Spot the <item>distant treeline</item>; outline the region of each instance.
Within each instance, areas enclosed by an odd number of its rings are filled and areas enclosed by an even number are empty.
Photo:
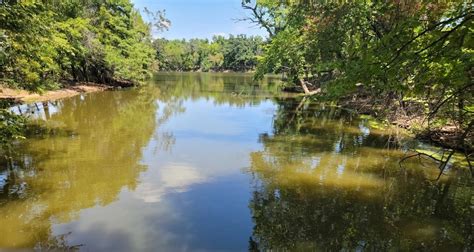
[[[157,39],[152,43],[156,51],[160,70],[171,71],[223,71],[227,70],[236,71],[246,71],[254,69],[257,64],[257,58],[262,52],[263,38],[258,36],[237,35],[237,36],[230,35],[228,38],[221,36],[214,36],[212,40],[204,39],[176,40]]]

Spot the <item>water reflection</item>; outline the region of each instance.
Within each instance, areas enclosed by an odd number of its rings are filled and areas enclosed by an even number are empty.
[[[193,250],[206,251],[278,250],[331,250],[352,249],[385,250],[443,249],[450,250],[471,249],[471,229],[469,217],[472,183],[461,169],[450,169],[440,182],[429,181],[439,173],[427,163],[423,166],[413,160],[399,168],[398,161],[406,148],[417,146],[416,142],[404,141],[401,132],[381,130],[347,111],[331,107],[321,107],[306,99],[280,95],[275,80],[270,77],[260,83],[252,82],[252,75],[226,74],[186,74],[167,73],[158,75],[148,86],[138,89],[112,91],[85,95],[54,102],[15,107],[15,111],[31,115],[38,122],[30,130],[31,138],[17,146],[16,157],[3,161],[0,173],[0,248],[77,249],[89,251],[174,251]]]
[[[136,196],[145,202],[150,203],[160,202],[165,193],[172,192],[186,192],[189,186],[195,184],[205,182],[207,179],[197,168],[187,164],[176,164],[173,163],[165,165],[161,170],[160,178],[155,180],[152,182],[145,182],[140,184],[136,191]]]
[[[297,101],[279,100],[279,108],[274,120],[274,135],[263,134],[260,139],[264,149],[252,153],[250,173],[254,176],[254,191],[250,206],[255,225],[249,246],[251,250],[283,249],[288,250],[356,250],[383,251],[392,249],[399,250],[464,250],[472,247],[471,219],[469,213],[471,205],[472,187],[468,173],[462,170],[453,170],[439,182],[432,182],[428,179],[436,176],[436,166],[425,167],[416,162],[410,163],[402,170],[397,161],[404,155],[399,146],[389,145],[395,134],[368,129],[366,121],[356,119],[347,112],[333,108],[303,106]]]
[[[30,129],[30,139],[17,147],[15,156],[10,160],[5,160],[0,171],[0,230],[0,248],[74,249],[127,251],[136,250],[181,250],[189,248],[214,249],[245,249],[251,224],[247,209],[248,183],[241,169],[248,165],[248,148],[257,149],[257,132],[267,129],[271,122],[271,114],[263,111],[272,109],[273,104],[265,99],[271,93],[251,80],[251,75],[189,74],[163,74],[156,77],[149,86],[134,90],[113,91],[83,95],[59,101],[17,106],[13,108],[14,112],[30,115],[37,122]],[[224,230],[230,223],[215,217],[223,215],[232,208],[235,216],[229,220],[233,226],[232,230]],[[229,237],[236,236],[235,231],[243,238],[230,242]],[[204,231],[207,223],[213,223],[211,229]],[[264,86],[269,87],[271,82],[266,80]],[[221,242],[216,242],[215,237],[221,237]],[[226,190],[229,186],[237,191]],[[225,178],[233,178],[224,183]],[[229,194],[238,196],[228,198]]]
[[[75,97],[53,103],[36,105],[34,117],[48,120],[39,122],[31,129],[33,138],[18,147],[17,156],[7,164],[7,169],[2,172],[5,176],[0,197],[0,212],[5,213],[0,219],[0,227],[3,234],[0,238],[0,246],[19,247],[49,246],[48,242],[57,242],[51,238],[51,222],[68,222],[77,218],[78,211],[97,205],[106,205],[116,200],[119,193],[123,188],[134,190],[137,186],[138,175],[147,168],[140,163],[143,149],[147,144],[161,122],[179,109],[179,105],[171,103],[159,113],[154,112],[159,108],[155,100],[158,95],[157,90],[148,88],[142,90],[107,92]],[[160,135],[161,143],[172,142],[172,136]]]
[[[166,102],[170,99],[188,99],[194,101],[201,99],[210,100],[216,105],[221,105],[226,104],[237,107],[256,106],[266,99],[272,98],[276,95],[281,93],[279,88],[280,82],[275,76],[270,76],[259,82],[254,82],[252,74],[230,73],[226,74],[214,73],[188,73],[184,74],[168,73],[164,73],[157,76],[154,81],[160,85],[161,92],[163,93],[163,101]]]

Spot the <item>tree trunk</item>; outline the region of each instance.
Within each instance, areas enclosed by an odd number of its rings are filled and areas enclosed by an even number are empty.
[[[77,82],[77,77],[75,64],[76,63],[72,62],[71,67],[71,71],[74,83],[75,82]]]
[[[304,91],[305,95],[313,95],[321,92],[321,89],[319,88],[313,91],[310,91],[307,86],[305,81],[303,80],[305,79],[299,79],[300,84]]]

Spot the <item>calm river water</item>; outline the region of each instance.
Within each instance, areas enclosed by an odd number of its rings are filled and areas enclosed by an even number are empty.
[[[37,125],[30,130],[31,138],[20,143],[13,158],[0,165],[0,248],[73,249],[88,251],[204,251],[313,250],[336,251],[340,250],[393,251],[420,250],[473,251],[473,182],[466,170],[451,168],[438,181],[434,181],[439,172],[435,165],[425,160],[412,159],[400,166],[398,162],[409,148],[431,148],[404,138],[403,134],[392,130],[382,130],[378,125],[344,110],[319,105],[280,93],[277,78],[268,77],[260,83],[253,83],[251,75],[238,74],[184,73],[165,73],[156,75],[149,85],[139,89],[109,91],[78,96],[58,101],[14,108],[18,112],[31,114]]]

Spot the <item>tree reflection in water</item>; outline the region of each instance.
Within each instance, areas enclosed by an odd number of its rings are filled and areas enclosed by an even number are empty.
[[[23,111],[34,111],[34,117],[48,120],[40,120],[29,130],[32,138],[18,146],[17,156],[7,163],[7,169],[0,172],[4,176],[2,189],[0,193],[0,234],[0,247],[35,247],[39,249],[76,248],[76,246],[64,246],[67,235],[52,236],[51,224],[73,221],[81,210],[98,205],[104,206],[116,200],[122,188],[136,189],[138,176],[147,167],[140,164],[143,149],[149,142],[152,137],[159,140],[162,148],[167,149],[173,144],[173,135],[165,132],[157,134],[156,128],[174,114],[182,111],[179,101],[159,105],[156,101],[159,95],[159,90],[150,86],[135,90],[105,92],[75,97],[51,103],[32,105]]]
[[[159,247],[164,249],[192,247],[214,248],[215,238],[222,230],[206,230],[202,223],[211,226],[217,223],[234,231],[233,220],[249,220],[249,211],[233,199],[211,202],[206,200],[229,198],[232,193],[244,198],[247,193],[246,175],[235,181],[246,161],[248,151],[253,184],[250,207],[255,226],[248,248],[255,250],[329,250],[354,249],[381,250],[472,250],[472,229],[470,217],[472,182],[464,169],[451,168],[439,182],[431,182],[439,174],[433,164],[420,165],[416,160],[410,160],[401,169],[398,163],[406,148],[417,144],[403,140],[403,134],[376,128],[374,124],[339,108],[315,106],[313,101],[283,98],[271,79],[260,85],[252,82],[251,75],[217,74],[192,74],[161,74],[148,86],[138,89],[91,94],[20,109],[44,120],[32,132],[34,137],[18,146],[17,156],[5,163],[0,171],[0,247],[49,249],[102,248],[96,243],[111,243],[116,246],[106,247],[127,250]],[[239,232],[226,230],[220,245],[242,248],[248,242],[241,233],[252,228],[250,223],[240,226]],[[255,144],[255,129],[262,133],[259,138],[261,145]],[[221,185],[230,181],[239,185],[229,189]],[[183,236],[193,234],[195,241],[184,241]],[[164,152],[172,147],[176,155]],[[228,114],[228,107],[238,108]],[[197,207],[201,209],[200,215],[194,213]],[[189,225],[194,223],[195,229],[189,231]],[[235,160],[221,160],[235,156]],[[188,197],[193,201],[181,201]]]
[[[253,177],[254,193],[249,205],[255,225],[249,244],[249,250],[281,249],[286,250],[355,250],[383,251],[388,249],[403,250],[473,250],[470,212],[472,192],[472,180],[466,170],[453,168],[437,183],[430,180],[438,174],[434,164],[407,163],[403,170],[397,163],[404,154],[401,150],[409,143],[386,145],[394,138],[394,134],[387,131],[369,129],[367,121],[357,119],[348,112],[331,107],[323,108],[300,103],[293,100],[281,99],[274,120],[274,134],[261,136],[263,151],[252,152],[250,173]]]
[[[162,126],[176,115],[185,112],[186,103],[202,100],[211,101],[218,107],[228,105],[240,108],[255,106],[264,100],[271,82],[265,81],[265,91],[261,93],[260,84],[253,82],[251,74],[172,74],[160,73],[149,85],[136,89],[89,94],[53,102],[48,102],[15,107],[16,112],[30,115],[38,119],[35,127],[30,128],[31,138],[20,144],[14,157],[0,165],[0,177],[0,248],[68,249],[90,248],[91,244],[75,244],[74,239],[82,230],[73,229],[72,233],[62,234],[58,225],[80,223],[88,226],[87,218],[81,218],[84,210],[110,206],[118,202],[123,192],[131,191],[145,203],[160,203],[167,190],[185,192],[188,185],[207,180],[192,164],[176,162],[162,167],[155,167],[155,176],[150,176],[146,183],[140,177],[152,164],[144,162],[146,155],[158,156],[156,151],[167,151],[175,144],[175,138],[173,130],[164,131]],[[126,244],[128,237],[120,233],[121,228],[133,233],[135,229],[124,224],[115,226],[118,239]],[[128,207],[124,210],[136,211],[129,214],[130,223],[137,225],[136,219],[145,213],[137,210],[140,206]],[[98,237],[107,243],[114,240],[102,232]],[[107,212],[111,217],[108,221],[121,218],[117,213]],[[137,233],[135,237],[146,238],[148,234]],[[153,218],[158,218],[160,211],[156,210]],[[87,237],[79,241],[88,242]],[[162,240],[153,238],[158,243]]]

